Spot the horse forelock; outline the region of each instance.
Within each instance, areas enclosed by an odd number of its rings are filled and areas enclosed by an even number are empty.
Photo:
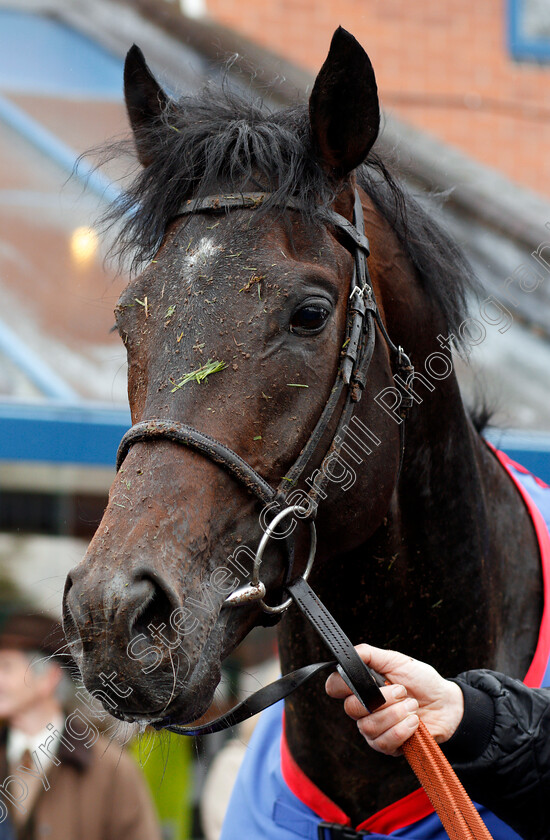
[[[242,189],[262,190],[271,195],[254,213],[263,215],[274,208],[280,216],[289,198],[297,199],[308,221],[319,222],[322,209],[334,203],[340,186],[330,179],[316,158],[310,134],[307,105],[300,105],[273,112],[260,102],[254,102],[224,87],[207,86],[200,93],[169,102],[156,125],[148,130],[148,145],[152,152],[152,163],[138,173],[103,219],[105,225],[122,225],[111,254],[136,271],[154,256],[172,219],[183,201],[193,197]],[[467,315],[468,296],[477,289],[473,272],[459,247],[394,177],[384,162],[375,154],[371,154],[357,172],[358,183],[370,196],[381,215],[388,220],[415,269],[426,292],[439,306],[451,331],[456,329]],[[128,142],[111,145],[105,152],[108,157],[128,150]]]

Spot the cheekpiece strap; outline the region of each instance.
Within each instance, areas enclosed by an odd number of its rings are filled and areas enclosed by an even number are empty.
[[[369,241],[365,234],[352,223],[343,216],[335,211],[331,210],[327,210],[323,212],[322,217],[329,223],[333,225],[349,236],[356,246],[364,252],[365,256],[369,256],[370,252],[370,246]]]

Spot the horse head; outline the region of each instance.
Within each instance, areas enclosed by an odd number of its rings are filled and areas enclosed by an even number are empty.
[[[118,329],[129,356],[128,391],[133,423],[182,424],[234,452],[271,487],[281,486],[312,432],[339,378],[353,269],[353,248],[345,234],[326,217],[327,208],[352,221],[356,170],[377,140],[380,116],[374,72],[366,53],[351,35],[339,28],[312,91],[308,105],[270,114],[225,92],[172,102],[156,82],[136,46],[128,54],[125,70],[125,99],[142,170],[125,200],[135,205],[126,224],[127,240],[151,261],[128,285],[115,307]],[[227,596],[249,580],[265,513],[255,493],[207,452],[178,444],[165,435],[132,440],[111,488],[108,507],[85,557],[68,577],[64,598],[64,629],[87,688],[121,718],[162,723],[196,719],[209,707],[219,680],[222,660],[264,616],[257,600],[229,608]],[[319,498],[320,567],[335,553],[353,549],[379,526],[389,506],[399,467],[399,427],[364,396],[356,411],[366,437],[356,434],[362,454],[371,450],[367,466],[355,475],[353,458],[335,465]],[[379,220],[370,227],[372,284],[389,334],[399,321],[405,340],[417,327],[406,318],[417,290],[406,288],[406,272],[395,253],[388,255],[389,225]],[[263,556],[262,577],[270,604],[281,598],[289,552],[285,540],[272,540]],[[373,395],[393,383],[391,352],[379,334],[364,391]],[[335,433],[335,419],[331,419],[288,503],[302,504]],[[211,196],[262,194],[258,204],[216,212]],[[308,528],[297,522],[295,574],[302,573],[308,552]],[[382,269],[391,257],[394,263],[391,313],[386,313]],[[195,202],[210,197],[207,213]],[[368,217],[371,201],[362,194]]]

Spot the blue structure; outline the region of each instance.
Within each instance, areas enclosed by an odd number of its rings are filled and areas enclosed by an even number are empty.
[[[57,20],[36,14],[10,10],[0,10],[0,88],[14,92],[67,97],[83,99],[122,100],[122,61],[88,38]],[[28,49],[21,49],[22,44],[33,45]]]
[[[130,410],[114,410],[88,404],[38,403],[5,403],[0,403],[0,461],[48,462],[58,464],[74,464],[92,466],[114,466],[118,445],[122,436],[130,425]]]
[[[71,404],[60,401],[43,403],[21,403],[15,402],[0,402],[0,461],[30,461],[97,466],[114,466],[117,448],[121,438],[131,423],[129,409],[115,410],[87,403]],[[497,447],[550,485],[550,434],[499,430],[491,428],[486,437]]]
[[[527,10],[530,0],[508,0],[508,49],[513,58],[520,61],[550,62],[550,33],[541,32],[540,36],[529,32],[526,23]]]
[[[87,403],[40,357],[27,346],[7,324],[0,320],[0,350],[25,376],[44,397],[44,401],[24,403],[7,399],[0,402],[0,461],[83,465],[113,467],[119,440],[130,424],[129,409],[116,410]],[[35,14],[0,9],[0,89],[16,93],[119,102],[122,98],[123,63],[93,41],[57,20]],[[6,97],[0,95],[0,121],[10,127],[69,175],[74,174],[90,189],[108,202],[116,200],[121,190],[85,161],[78,162],[77,153]],[[32,49],[21,49],[21,44],[32,44]]]
[[[0,89],[12,92],[75,98],[81,100],[122,101],[123,62],[86,37],[60,22],[36,14],[0,9]],[[0,120],[33,144],[36,148],[70,175],[74,173],[82,182],[108,202],[114,201],[120,194],[120,189],[114,185],[94,167],[81,158],[69,147],[11,101],[0,94]],[[21,44],[32,44],[32,49],[22,49]]]
[[[550,433],[526,432],[509,430],[489,429],[486,433],[487,439],[496,447],[506,452],[508,456],[523,466],[550,485]]]

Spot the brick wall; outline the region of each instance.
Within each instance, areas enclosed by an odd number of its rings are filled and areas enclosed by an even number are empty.
[[[518,63],[510,58],[506,44],[506,0],[372,0],[217,0],[206,0],[208,14],[216,20],[238,30],[262,45],[313,71],[317,71],[324,60],[333,30],[340,24],[353,33],[368,51],[376,71],[383,107],[401,118],[434,134],[484,163],[497,168],[519,183],[550,196],[550,64]]]

